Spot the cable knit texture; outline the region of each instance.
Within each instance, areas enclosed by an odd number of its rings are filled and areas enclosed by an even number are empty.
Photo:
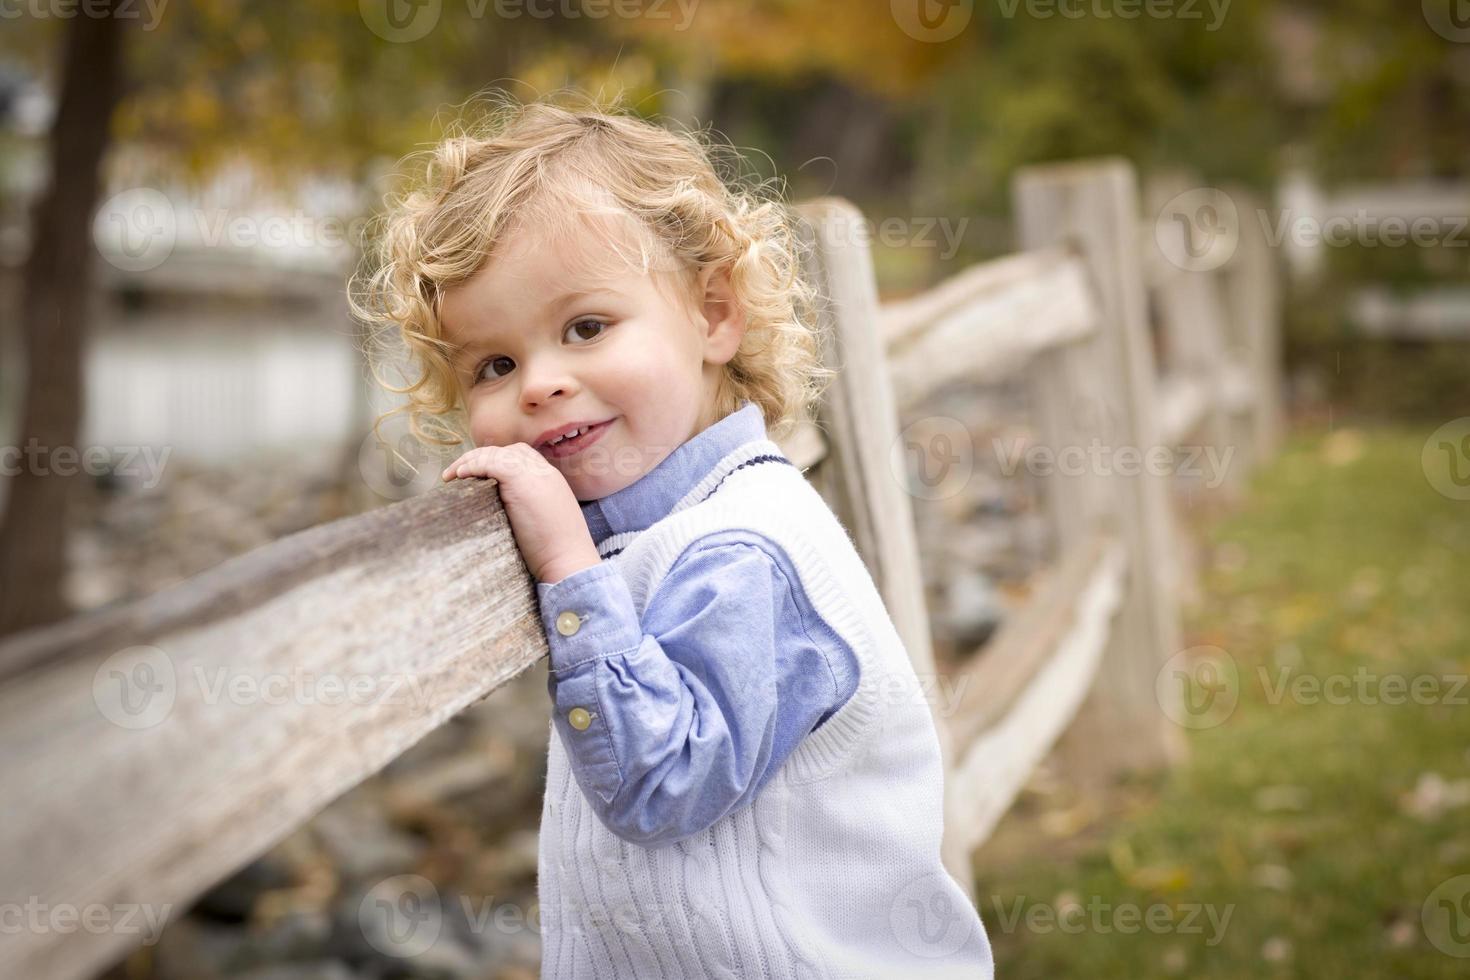
[[[614,534],[599,543],[599,551],[624,577],[640,614],[679,554],[706,535],[733,529],[755,529],[785,551],[818,613],[857,653],[862,673],[857,690],[827,722],[808,735],[749,805],[728,814],[696,837],[650,848],[623,841],[600,822],[573,775],[560,734],[552,724],[539,850],[539,893],[543,946],[542,978],[653,980],[820,978],[829,980],[993,977],[992,952],[977,912],[941,863],[943,776],[939,744],[928,705],[899,636],[851,539],[819,494],[769,439],[749,442],[723,458],[664,518],[645,530]]]

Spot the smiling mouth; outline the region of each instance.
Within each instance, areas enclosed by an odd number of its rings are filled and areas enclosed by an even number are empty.
[[[541,452],[550,458],[558,459],[573,455],[597,441],[603,433],[616,419],[612,419],[586,428],[580,435],[540,447]]]

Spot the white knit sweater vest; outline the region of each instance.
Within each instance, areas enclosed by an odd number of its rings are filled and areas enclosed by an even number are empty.
[[[678,556],[700,537],[733,528],[757,530],[786,551],[816,612],[854,649],[862,669],[858,689],[834,716],[806,738],[750,803],[692,839],[650,848],[623,841],[601,824],[571,772],[562,739],[552,725],[538,859],[543,978],[668,980],[788,978],[986,979],[994,976],[989,943],[975,909],[940,861],[943,771],[935,728],[910,660],[852,540],[821,497],[772,442],[760,439],[731,452],[653,528],[613,535],[599,546],[626,579],[639,615]]]

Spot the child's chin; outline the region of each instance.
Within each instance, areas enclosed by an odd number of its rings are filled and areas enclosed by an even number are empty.
[[[616,472],[563,472],[577,499],[582,502],[600,499],[610,495],[636,482],[641,474],[633,475]]]

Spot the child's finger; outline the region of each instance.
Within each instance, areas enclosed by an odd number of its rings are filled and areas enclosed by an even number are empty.
[[[453,461],[447,465],[441,473],[441,477],[445,479],[449,479],[459,466],[468,460],[478,449],[471,449],[463,452]]]
[[[457,460],[449,465],[440,476],[445,480],[466,477],[498,478],[503,470],[501,456],[504,451],[503,447],[477,447],[465,453]]]

